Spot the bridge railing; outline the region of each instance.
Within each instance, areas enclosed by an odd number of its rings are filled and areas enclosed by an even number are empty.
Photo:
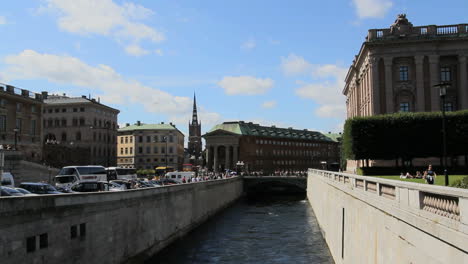
[[[438,186],[379,178],[375,177],[361,176],[353,174],[319,170],[313,169],[308,170],[309,177],[318,177],[327,182],[343,190],[375,200],[379,203],[383,203],[410,213],[426,218],[450,228],[458,230],[468,235],[468,190],[466,189]]]

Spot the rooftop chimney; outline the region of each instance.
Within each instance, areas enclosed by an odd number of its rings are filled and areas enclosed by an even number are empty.
[[[141,124],[141,122],[139,121],[137,121],[137,126],[140,126]]]
[[[82,98],[85,99],[87,98],[86,95],[82,95]]]
[[[47,99],[48,95],[48,92],[47,91],[43,91],[41,92],[43,99]]]
[[[130,124],[128,123],[126,123],[126,127],[130,126]]]
[[[164,122],[161,122],[161,124],[164,124]]]

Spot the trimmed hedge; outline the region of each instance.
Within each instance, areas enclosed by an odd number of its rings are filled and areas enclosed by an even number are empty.
[[[343,152],[346,158],[354,160],[367,159],[393,160],[399,158],[407,160],[414,158],[436,157],[440,157],[442,152],[442,116],[441,112],[421,112],[417,113],[400,113],[367,117],[358,117],[347,120],[344,127],[343,140]],[[468,111],[464,111],[450,112],[446,113],[447,149],[448,156],[468,155]]]

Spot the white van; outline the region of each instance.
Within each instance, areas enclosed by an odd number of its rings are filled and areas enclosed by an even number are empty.
[[[107,173],[104,167],[99,165],[90,165],[86,166],[69,166],[63,167],[60,171],[57,176],[54,176],[55,186],[59,188],[69,189],[71,185],[76,182],[97,181],[107,181]]]
[[[1,186],[9,187],[14,188],[15,186],[14,182],[14,178],[12,174],[9,172],[3,172],[1,179]]]
[[[174,172],[169,172],[165,174],[165,178],[170,179],[171,179],[178,182],[178,183],[182,183],[182,179],[185,177],[186,180],[191,179],[189,178],[195,177],[195,172],[190,171],[178,172],[180,171],[176,171]]]

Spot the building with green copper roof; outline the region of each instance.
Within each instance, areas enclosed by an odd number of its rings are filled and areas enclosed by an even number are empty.
[[[124,127],[118,129],[117,146],[117,164],[121,167],[141,169],[154,169],[157,167],[170,167],[181,171],[184,157],[184,134],[179,131],[173,123],[166,124],[162,122],[158,124],[145,124],[139,121],[132,125],[128,124]]]
[[[238,164],[244,164],[245,169],[260,171],[267,173],[280,170],[305,170],[309,168],[320,168],[323,163],[334,163],[339,160],[338,153],[338,144],[335,139],[316,131],[310,131],[306,129],[282,128],[274,126],[264,126],[250,122],[238,121],[226,122],[216,125],[202,137],[206,139],[207,164],[208,168],[215,171],[222,171],[226,169],[235,169]]]

